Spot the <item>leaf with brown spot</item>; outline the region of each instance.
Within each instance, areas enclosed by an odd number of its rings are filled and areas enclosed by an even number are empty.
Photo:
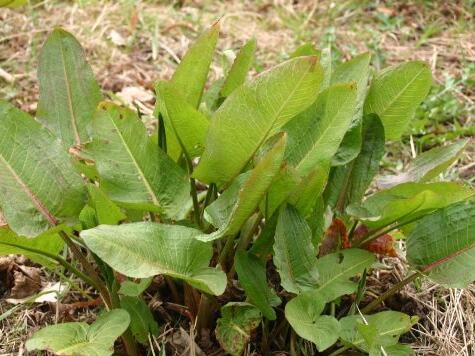
[[[340,245],[344,249],[350,248],[351,246],[349,241],[346,227],[344,223],[341,219],[335,218],[332,223],[328,228],[323,239],[322,240],[319,251],[319,257],[326,255],[333,251]]]
[[[385,234],[373,240],[360,246],[360,248],[367,250],[371,252],[391,257],[397,257],[396,251],[394,247],[394,239],[390,234]],[[366,225],[360,225],[355,229],[354,236],[351,242],[357,242],[362,240],[364,236],[368,234],[369,230]]]

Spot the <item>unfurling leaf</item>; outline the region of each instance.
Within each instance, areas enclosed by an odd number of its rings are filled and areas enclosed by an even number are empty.
[[[391,140],[397,140],[405,131],[417,108],[426,96],[432,84],[431,71],[426,63],[417,61],[413,61],[386,68],[374,78],[370,87],[364,106],[364,114],[376,113],[382,121],[385,131],[386,139]]]
[[[67,146],[79,145],[90,140],[92,119],[97,105],[101,99],[100,89],[92,71],[85,58],[84,52],[79,43],[70,33],[58,28],[49,35],[43,47],[40,55],[38,72],[40,97],[39,98],[37,116],[39,120]]]
[[[297,334],[303,338],[312,342],[316,345],[319,352],[322,352],[331,346],[337,341],[340,330],[340,326],[338,321],[335,317],[327,315],[321,315],[324,309],[326,302],[319,297],[320,296],[312,291],[306,291],[294,298],[286,304],[285,311],[285,316],[288,321]]]
[[[227,304],[221,308],[221,318],[218,319],[216,329],[216,338],[225,351],[234,356],[239,356],[241,355],[250,339],[251,331],[255,329],[260,324],[262,317],[258,309],[251,304],[245,303],[232,302]]]
[[[252,81],[244,84],[235,90],[215,113],[211,119],[210,125],[205,144],[205,150],[193,176],[204,183],[215,183],[219,186],[223,186],[237,176],[263,143],[277,132],[290,119],[313,103],[318,93],[322,75],[321,68],[315,57],[300,57],[286,62],[263,73]]]
[[[427,275],[436,282],[452,288],[463,288],[475,280],[475,198],[467,201],[450,205],[421,219],[407,238],[407,258],[410,264]]]
[[[199,230],[177,225],[169,225],[146,222],[139,222],[115,226],[101,225],[93,229],[82,231],[81,236],[88,248],[114,269],[127,276],[135,278],[144,278],[162,274],[183,280],[198,289],[210,294],[219,295],[223,293],[226,286],[226,277],[223,272],[215,268],[208,267],[213,251],[212,245],[197,240],[196,236],[200,234]]]
[[[26,347],[28,351],[41,350],[45,350],[53,352],[57,355],[65,355],[92,356],[90,355],[105,356],[112,355],[114,342],[127,328],[130,322],[130,316],[125,310],[119,309],[115,309],[99,316],[95,322],[89,325],[83,322],[64,323],[46,327],[35,333],[26,343]]]
[[[11,229],[18,234],[27,237],[34,237],[63,222],[72,224],[77,222],[79,213],[84,205],[86,194],[81,177],[74,168],[64,146],[47,130],[29,116],[6,102],[0,101],[0,204],[5,219]]]

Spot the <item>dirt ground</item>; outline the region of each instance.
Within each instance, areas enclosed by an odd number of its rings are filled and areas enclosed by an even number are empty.
[[[286,58],[299,45],[308,41],[322,48],[331,47],[335,55],[343,60],[366,50],[373,54],[372,64],[377,69],[411,59],[424,60],[432,66],[434,80],[434,88],[418,113],[410,137],[394,147],[385,164],[392,169],[401,169],[407,160],[428,146],[475,134],[473,122],[475,111],[475,7],[474,1],[355,1],[266,0],[192,1],[107,1],[93,0],[59,1],[32,1],[20,9],[0,9],[0,99],[8,100],[24,110],[34,114],[38,97],[37,67],[39,50],[49,32],[57,25],[73,33],[81,43],[104,91],[111,97],[120,97],[125,103],[138,105],[144,113],[151,113],[154,102],[152,87],[158,79],[168,79],[191,41],[204,29],[220,18],[222,30],[219,43],[219,52],[212,67],[212,78],[219,77],[235,51],[249,38],[255,37],[259,43],[254,71],[258,72]],[[473,355],[475,351],[475,285],[466,290],[444,289],[425,281],[421,284],[408,286],[393,302],[397,308],[421,316],[421,321],[407,337],[419,355]],[[28,309],[26,305],[14,306],[0,299],[0,355],[24,354],[24,339],[38,325],[55,322],[61,314],[56,307],[38,303],[36,308]],[[403,279],[406,272],[399,261],[388,260],[386,269],[373,276],[369,293],[378,294],[389,285]],[[475,151],[472,145],[456,167],[446,174],[448,178],[461,180],[474,185]],[[84,289],[79,285],[71,294],[61,299],[61,303],[68,303]],[[70,317],[87,319],[93,309],[83,308],[80,313]],[[42,272],[41,279],[44,283],[53,277]]]

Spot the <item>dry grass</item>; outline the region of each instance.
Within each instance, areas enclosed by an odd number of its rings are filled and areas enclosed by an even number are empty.
[[[258,42],[256,70],[260,70],[285,58],[301,43],[306,42],[335,47],[337,55],[344,59],[364,50],[374,52],[373,63],[377,68],[409,59],[420,59],[431,63],[436,83],[443,83],[447,76],[460,77],[468,63],[475,62],[475,11],[468,1],[453,2],[437,1],[424,3],[416,1],[383,1],[367,2],[345,1],[275,0],[187,1],[180,7],[177,2],[157,1],[101,1],[97,0],[65,1],[47,0],[33,3],[19,10],[0,9],[0,97],[9,101],[34,114],[38,97],[38,84],[36,78],[38,52],[49,31],[58,25],[73,33],[82,44],[104,90],[113,94],[136,86],[140,95],[152,93],[153,85],[157,80],[168,78],[191,41],[207,26],[221,17],[222,33],[219,45],[220,56],[212,68],[212,78],[222,75],[221,62],[228,50],[237,50],[248,38],[255,37]],[[475,289],[473,285],[467,290],[446,290],[427,282],[418,288],[409,285],[401,294],[408,300],[413,312],[418,312],[421,317],[420,324],[412,331],[414,348],[420,355],[475,355]],[[39,325],[52,321],[43,315],[45,308],[26,309],[20,307],[10,317],[0,321],[0,354],[24,354],[23,343],[27,335]],[[474,85],[452,90],[459,104],[467,108],[461,122],[466,125],[472,125],[475,111],[475,90]],[[401,264],[393,261],[389,270],[380,272],[391,276],[375,293],[404,277],[406,273]],[[473,152],[464,159],[465,175],[473,180]],[[150,112],[154,99],[143,97],[138,99],[144,110]],[[12,307],[0,300],[0,315]]]

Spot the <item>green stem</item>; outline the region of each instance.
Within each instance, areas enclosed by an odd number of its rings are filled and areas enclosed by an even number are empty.
[[[218,259],[219,263],[223,269],[224,271],[227,258],[233,246],[235,238],[235,235],[229,235],[226,241],[225,245],[221,251],[221,252]]]
[[[335,356],[340,354],[344,352],[349,349],[350,349],[351,346],[344,346],[340,348],[328,355],[329,356]]]
[[[209,185],[207,193],[205,198],[203,204],[201,211],[200,218],[202,222],[203,220],[203,218],[206,207],[210,205],[211,202],[214,201],[214,192],[217,188],[215,184],[213,183]]]
[[[160,113],[158,117],[158,145],[160,149],[162,149],[163,152],[167,153],[167,144],[166,135],[163,117],[161,113]]]

